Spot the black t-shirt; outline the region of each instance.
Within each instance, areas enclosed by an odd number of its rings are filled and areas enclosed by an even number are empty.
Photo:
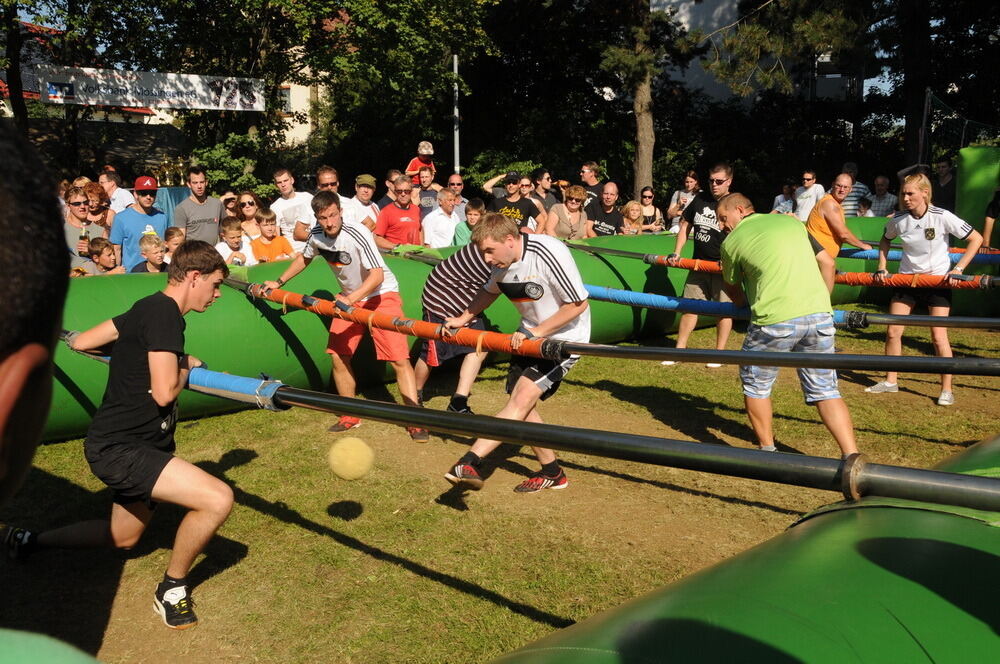
[[[185,323],[175,300],[160,291],[136,302],[129,311],[112,319],[119,336],[113,347],[107,385],[103,400],[89,428],[85,445],[94,448],[100,448],[113,443],[146,443],[169,451],[173,451],[173,436],[176,420],[176,401],[164,407],[158,406],[151,395],[151,381],[148,355],[149,351],[164,351],[176,354],[179,362],[184,353],[184,335]]]
[[[130,273],[147,273],[151,272],[148,267],[148,261],[144,261],[133,267],[130,271]],[[160,265],[158,270],[154,270],[153,272],[163,272],[167,270],[167,265],[165,262]]]
[[[380,210],[384,209],[388,206],[393,204],[394,200],[387,195],[384,195],[377,203]]]
[[[724,236],[716,217],[716,211],[717,201],[712,197],[706,197],[699,193],[688,206],[683,213],[683,217],[691,226],[690,231],[694,244],[694,252],[693,257],[700,260],[719,261],[721,256],[721,246]]]
[[[600,182],[593,185],[587,185],[583,187],[585,189],[587,197],[584,206],[590,206],[592,202],[596,201],[600,202],[603,191],[604,183]]]
[[[530,200],[523,198],[519,198],[516,202],[511,202],[504,198],[500,198],[491,200],[488,205],[488,210],[492,212],[497,212],[515,221],[519,227],[523,228],[527,226],[529,218],[534,217],[537,213],[537,209],[534,203]]]
[[[620,233],[623,223],[623,217],[621,213],[617,208],[613,207],[611,212],[605,212],[601,204],[596,204],[587,209],[587,217],[593,221],[593,230],[599,236],[603,236],[614,235]]]

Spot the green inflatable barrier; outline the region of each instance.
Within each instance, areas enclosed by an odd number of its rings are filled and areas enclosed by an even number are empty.
[[[846,662],[978,662],[995,660],[1000,649],[1000,621],[994,593],[1000,572],[1000,514],[898,500],[872,498],[831,505],[805,517],[787,532],[725,562],[556,633],[495,661],[504,664],[618,664],[631,662],[798,662],[842,664]],[[1000,475],[1000,438],[974,447],[939,469],[980,474]]]

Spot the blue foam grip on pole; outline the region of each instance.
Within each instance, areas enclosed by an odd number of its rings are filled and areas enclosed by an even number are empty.
[[[221,373],[199,367],[194,369],[189,373],[188,388],[198,392],[256,405],[260,408],[271,410],[282,410],[286,407],[279,407],[274,402],[274,396],[278,388],[283,385],[280,381],[258,378],[252,378]]]
[[[738,308],[730,303],[716,302],[681,298],[670,296],[622,290],[590,285],[584,285],[592,299],[629,305],[698,314],[743,319],[750,319],[750,308]]]
[[[867,260],[877,260],[879,252],[875,249],[870,250],[854,249],[842,249],[838,255],[842,258],[851,258]],[[1000,264],[1000,254],[976,254],[971,261],[972,264],[985,264],[996,265]],[[902,257],[902,252],[898,250],[890,250],[887,254],[887,260],[892,261],[900,261]],[[964,254],[950,253],[949,256],[953,264],[958,262]]]

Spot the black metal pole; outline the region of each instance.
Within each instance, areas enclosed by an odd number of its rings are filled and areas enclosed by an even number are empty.
[[[825,368],[829,369],[873,371],[894,371],[914,373],[1000,376],[1000,358],[957,358],[839,354],[711,350],[632,346],[616,346],[547,340],[543,347],[544,355],[552,359],[564,357],[571,354],[626,359],[653,360],[670,360],[686,362],[705,362],[761,366]]]
[[[854,496],[875,495],[955,505],[990,511],[1000,511],[1000,479],[858,462],[847,464],[838,459],[712,445],[655,437],[509,420],[479,415],[467,415],[381,402],[352,399],[282,385],[274,394],[275,404],[286,407],[296,406],[340,414],[348,414],[400,425],[420,425],[436,431],[465,435],[485,436],[506,442],[544,446],[555,449],[604,457],[839,492]]]
[[[991,329],[1000,329],[1000,318],[978,317],[950,317],[922,315],[901,315],[870,313],[866,313],[865,317],[868,323],[873,324],[896,325],[906,325],[954,328]]]

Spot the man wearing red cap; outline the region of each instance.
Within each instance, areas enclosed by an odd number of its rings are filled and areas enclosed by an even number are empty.
[[[119,264],[130,270],[144,260],[139,247],[139,240],[143,235],[152,234],[158,235],[162,240],[168,225],[166,215],[154,205],[158,188],[157,180],[150,176],[141,176],[135,180],[134,190],[136,202],[115,216],[109,238],[114,248]]]

